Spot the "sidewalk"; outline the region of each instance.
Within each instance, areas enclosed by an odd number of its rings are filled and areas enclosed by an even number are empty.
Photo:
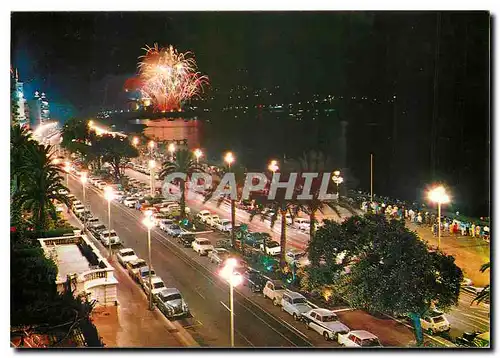
[[[132,280],[128,274],[116,261],[112,259],[111,264],[115,268],[114,275],[119,282],[117,286],[118,306],[108,307],[95,307],[92,312],[91,318],[98,331],[106,348],[123,347],[194,347],[199,345],[194,340],[180,325],[171,322],[157,309],[149,311],[147,298],[139,286]],[[81,228],[81,225],[73,215],[64,212],[63,216],[72,225]],[[105,250],[99,242],[95,244],[101,251]]]
[[[480,270],[481,265],[490,261],[490,244],[484,240],[469,236],[451,235],[447,232],[442,232],[440,247],[442,251],[455,257],[456,263],[462,270],[465,277],[470,278],[476,287],[483,287],[490,283],[490,272],[481,273]],[[411,230],[416,231],[420,238],[429,242],[430,245],[437,246],[438,242],[438,238],[433,235],[429,226],[419,226],[413,223],[406,222],[406,226]]]

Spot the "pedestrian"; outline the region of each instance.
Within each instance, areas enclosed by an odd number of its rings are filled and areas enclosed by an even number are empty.
[[[474,237],[476,236],[476,225],[473,223],[472,222],[471,229],[471,236]]]
[[[466,228],[465,223],[461,223],[460,225],[461,233],[462,236],[465,236],[466,232]]]
[[[481,237],[481,227],[482,226],[478,225],[477,224],[475,233],[478,238]]]
[[[405,209],[405,218],[408,219],[408,216],[409,214],[407,209]]]
[[[419,225],[421,225],[423,221],[423,219],[421,213],[419,213],[417,217],[417,221]]]

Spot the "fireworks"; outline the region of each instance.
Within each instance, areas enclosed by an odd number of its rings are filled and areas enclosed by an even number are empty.
[[[148,46],[143,50],[147,51],[145,55],[140,57],[139,68],[139,76],[142,84],[141,89],[143,96],[150,98],[157,109],[161,111],[174,110],[179,110],[185,101],[200,94],[203,90],[203,85],[208,84],[208,77],[202,75],[196,71],[196,63],[190,52],[182,53],[178,53],[171,45],[167,48],[159,48],[156,43],[153,48]]]

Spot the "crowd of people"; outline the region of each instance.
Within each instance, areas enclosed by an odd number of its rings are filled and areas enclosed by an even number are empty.
[[[416,208],[415,205],[409,205],[400,201],[394,202],[390,204],[383,201],[375,201],[371,202],[368,199],[362,200],[360,206],[364,213],[370,211],[379,214],[383,214],[390,218],[402,220],[413,223],[420,226],[429,226],[434,236],[438,236],[438,219],[437,214]],[[489,242],[490,238],[490,229],[488,225],[483,225],[479,222],[459,220],[457,212],[456,217],[449,217],[445,216],[441,218],[441,236],[468,236],[480,238]]]

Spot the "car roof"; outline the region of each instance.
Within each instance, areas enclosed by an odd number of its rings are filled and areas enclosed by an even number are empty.
[[[318,308],[311,310],[323,316],[336,316],[336,314],[332,311],[327,309],[321,308]]]
[[[167,296],[173,294],[177,294],[175,293],[181,294],[179,290],[176,288],[166,288],[162,290],[158,293],[164,296]]]
[[[363,330],[353,330],[355,331],[350,331],[349,333],[354,335],[359,338],[363,340],[364,339],[374,339],[372,338],[378,339],[378,337],[371,333],[367,331]]]
[[[284,286],[284,285],[283,281],[279,280],[268,280],[270,281],[275,285],[280,285]]]
[[[143,271],[149,271],[149,265],[147,266],[141,267],[140,269],[141,273]],[[154,269],[152,266],[151,271],[154,271]]]
[[[134,264],[142,262],[147,262],[143,259],[139,258],[134,260],[128,261],[128,264]]]
[[[163,282],[162,278],[158,276],[152,276],[151,281],[152,279],[152,283],[161,282],[159,281]]]
[[[208,210],[202,210],[198,213],[201,214],[210,214],[210,211]]]
[[[227,249],[218,247],[213,249],[215,250],[213,251],[219,252],[217,253],[221,253],[225,252],[229,253],[229,251]]]
[[[131,248],[123,248],[125,249],[121,249],[120,248],[119,253],[134,252],[135,251]]]
[[[306,298],[303,295],[297,292],[291,291],[287,292],[284,294],[286,295],[293,299],[298,298]]]

